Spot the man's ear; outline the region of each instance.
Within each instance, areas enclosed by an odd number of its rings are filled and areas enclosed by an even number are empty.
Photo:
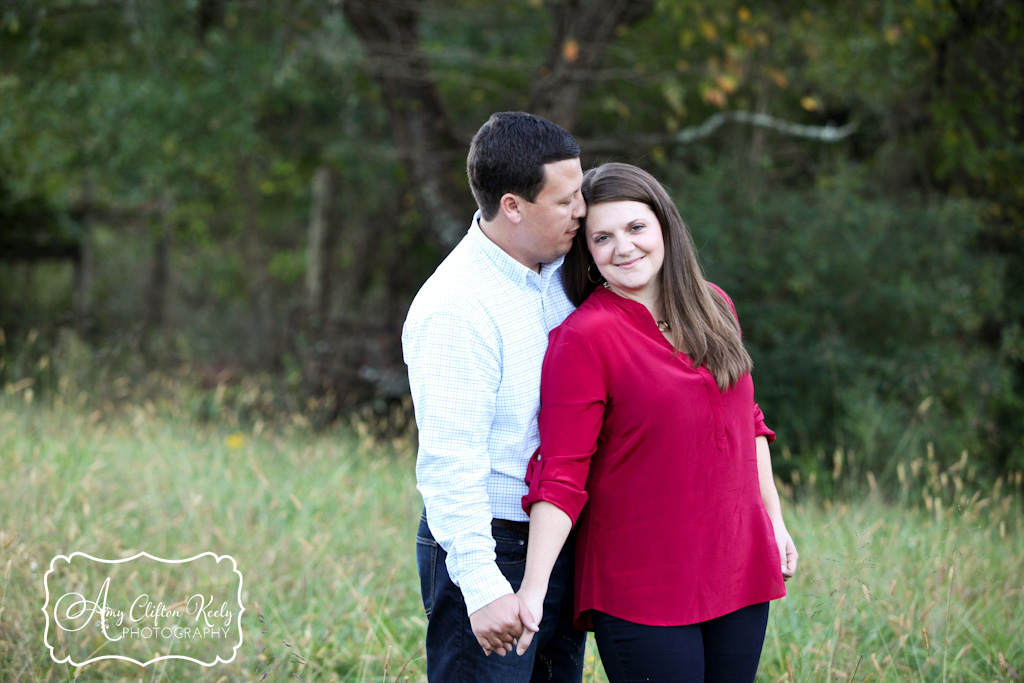
[[[499,202],[499,207],[510,222],[517,225],[522,221],[521,206],[523,201],[522,198],[512,193],[506,193],[501,198]]]

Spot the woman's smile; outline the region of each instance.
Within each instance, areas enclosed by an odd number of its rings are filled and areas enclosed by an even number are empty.
[[[598,270],[613,291],[627,297],[640,301],[652,302],[656,300],[660,286],[659,274],[664,260],[665,251],[661,225],[651,209],[644,203],[633,201],[614,201],[597,204],[589,209],[586,221],[586,233],[588,249]]]

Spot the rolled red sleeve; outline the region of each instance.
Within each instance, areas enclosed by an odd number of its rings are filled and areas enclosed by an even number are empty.
[[[542,459],[539,449],[530,462],[527,471],[526,480],[530,490],[522,499],[523,509],[529,514],[533,503],[541,501],[550,502],[567,514],[571,519],[574,525],[587,501],[588,495],[585,489],[581,488],[572,480],[559,480],[550,478],[552,468],[547,468],[549,472],[546,478],[545,473],[545,465],[549,463],[550,459]]]
[[[542,371],[541,388],[541,404],[539,420],[540,446],[529,463],[526,479],[530,491],[522,499],[523,509],[529,514],[531,506],[538,501],[550,502],[566,513],[575,524],[588,498],[585,486],[603,421],[606,396],[604,373],[586,338],[566,323],[551,332]]]
[[[754,411],[755,437],[762,436],[767,436],[768,443],[772,443],[776,438],[776,433],[766,425],[763,413],[758,405],[754,402]]]

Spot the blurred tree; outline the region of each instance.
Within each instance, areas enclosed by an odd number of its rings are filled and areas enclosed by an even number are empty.
[[[1003,282],[1003,306],[987,318],[979,339],[997,349],[1014,371],[1011,385],[996,387],[992,393],[992,419],[984,426],[989,446],[995,450],[1004,469],[1024,467],[1024,300],[1019,293],[1024,290],[1024,77],[1024,5],[1009,1],[949,0],[940,30],[934,37],[919,35],[933,62],[934,95],[928,109],[935,122],[936,156],[935,179],[949,195],[976,198],[980,203],[985,229],[979,244],[1008,262]]]
[[[258,216],[274,213],[261,204],[269,200],[294,217],[307,212],[301,176],[329,158],[327,126],[334,136],[340,115],[317,102],[317,109],[289,100],[301,94],[306,75],[296,72],[294,62],[308,37],[307,25],[320,25],[331,12],[316,3],[288,3],[245,15],[237,2],[202,2],[198,8],[155,2],[127,4],[53,3],[16,3],[3,12],[4,98],[0,147],[17,168],[14,194],[37,191],[41,186],[54,204],[80,212],[85,210],[121,230],[144,215],[152,251],[150,274],[134,308],[143,320],[158,324],[164,319],[173,245],[187,250],[208,236],[237,243],[244,258],[234,276],[255,303],[256,338],[270,339],[278,328],[274,288],[269,272],[278,239],[289,231],[278,217],[263,226]],[[281,117],[283,106],[295,110],[296,116]],[[305,126],[301,147],[293,144]]]
[[[343,4],[345,14],[366,47],[369,71],[380,85],[399,157],[409,175],[409,188],[417,197],[428,232],[439,245],[450,249],[463,234],[469,204],[461,174],[468,138],[458,135],[440,94],[436,79],[419,37],[422,0],[351,0]],[[572,129],[580,104],[593,83],[593,74],[600,66],[617,31],[649,14],[654,3],[625,0],[580,1],[563,0],[546,3],[551,16],[551,32],[544,62],[539,64],[530,89],[529,110]]]
[[[691,217],[713,276],[736,298],[766,386],[766,408],[785,421],[803,449],[851,444],[881,452],[901,440],[900,419],[913,423],[916,434],[989,449],[1009,468],[1024,451],[1024,337],[1022,199],[1022,8],[1010,0],[837,0],[825,6],[808,0],[636,1],[349,0],[331,3],[273,0],[258,7],[236,0],[96,2],[89,0],[8,0],[0,9],[0,158],[4,163],[0,218],[40,205],[83,246],[79,302],[93,301],[96,338],[146,324],[159,345],[201,363],[280,367],[293,382],[330,399],[333,412],[402,373],[396,338],[410,297],[462,232],[473,207],[463,168],[470,135],[492,111],[526,108],[564,124],[581,140],[585,166],[612,159],[638,162],[669,182]],[[12,271],[0,263],[0,303],[8,304]],[[786,376],[793,360],[802,360],[801,372]]]
[[[337,235],[337,226],[340,220],[337,211],[337,199],[341,192],[339,175],[332,167],[324,165],[316,170],[313,185],[313,206],[309,230],[306,282],[307,298],[306,307],[311,314],[320,319],[325,319],[330,313],[330,294],[333,271],[330,260],[333,254]]]

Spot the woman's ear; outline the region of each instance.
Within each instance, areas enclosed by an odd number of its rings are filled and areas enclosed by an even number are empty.
[[[508,220],[514,224],[519,224],[523,218],[520,209],[523,199],[512,193],[506,193],[501,198],[499,202],[500,209],[505,215]]]

